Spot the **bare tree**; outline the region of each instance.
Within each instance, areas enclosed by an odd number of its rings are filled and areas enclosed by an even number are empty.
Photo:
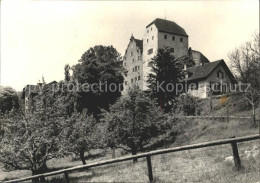
[[[235,74],[237,78],[237,80],[250,85],[250,87],[245,91],[243,93],[244,98],[248,101],[252,108],[253,118],[253,123],[256,128],[255,113],[255,109],[259,99],[260,81],[260,38],[259,33],[255,33],[251,41],[246,42],[239,47],[230,52],[228,56],[231,62],[231,67]]]

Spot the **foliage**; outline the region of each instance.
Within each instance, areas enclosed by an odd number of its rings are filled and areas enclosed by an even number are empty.
[[[127,95],[119,99],[115,104],[110,107],[110,111],[104,113],[103,118],[104,121],[107,122],[107,142],[110,147],[120,147],[121,144],[130,148],[133,155],[135,155],[139,150],[143,150],[143,146],[149,142],[151,138],[156,137],[160,133],[161,129],[161,124],[162,112],[156,107],[154,102],[149,98],[144,95],[139,89],[136,88],[129,90],[128,95]]]
[[[66,82],[70,81],[70,71],[69,73],[70,69],[70,67],[67,63],[64,68],[64,73],[65,77],[64,81],[68,81]]]
[[[198,103],[199,99],[188,94],[183,94],[179,96],[178,96],[175,101],[174,104],[174,110],[182,113],[183,115],[188,116],[199,115],[201,110],[199,107]]]
[[[176,85],[180,80],[182,77],[182,64],[180,59],[176,59],[172,53],[171,52],[169,47],[166,47],[158,49],[157,55],[155,55],[152,59],[150,63],[152,64],[152,73],[149,74],[149,78],[147,81],[149,90],[151,94],[151,97],[156,99],[158,104],[167,112],[169,112],[173,105],[172,101],[178,94],[176,89]]]
[[[84,91],[82,90],[78,92],[78,100],[79,112],[86,108],[89,114],[93,114],[96,118],[100,113],[102,108],[108,109],[110,104],[112,104],[121,96],[122,84],[124,80],[123,75],[124,69],[123,71],[121,56],[114,47],[110,46],[96,46],[91,48],[84,53],[79,61],[79,63],[73,67],[73,77],[82,87],[83,90],[83,85],[86,84],[90,86],[88,91]]]
[[[1,141],[0,161],[3,163],[6,170],[19,169],[26,169],[31,170],[33,175],[46,172],[47,170],[46,161],[62,154],[60,150],[60,138],[61,128],[60,121],[63,119],[56,114],[58,113],[54,113],[54,109],[51,110],[47,110],[35,113],[33,116],[29,114],[25,116],[21,113],[17,113],[11,112],[3,117],[1,119],[2,123],[7,127]]]
[[[77,113],[73,113],[66,121],[64,125],[63,140],[62,142],[64,146],[64,150],[67,152],[71,152],[77,154],[75,155],[79,155],[83,164],[87,164],[84,157],[84,153],[89,151],[100,146],[102,138],[102,132],[101,125],[97,123],[97,122],[93,116],[89,116],[84,113],[82,114]]]
[[[19,107],[19,99],[17,94],[15,90],[10,87],[1,87],[0,85],[0,112],[4,113],[9,111],[13,109],[18,109]]]

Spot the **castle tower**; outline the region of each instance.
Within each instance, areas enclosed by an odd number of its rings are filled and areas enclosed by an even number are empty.
[[[142,77],[143,82],[142,89],[146,91],[147,87],[146,81],[148,78],[148,76],[151,71],[151,67],[152,67],[149,63],[152,57],[153,58],[157,53],[157,49],[165,47],[169,47],[176,58],[183,56],[188,56],[188,36],[184,29],[172,21],[157,18],[149,24],[146,27],[143,39],[143,79]]]

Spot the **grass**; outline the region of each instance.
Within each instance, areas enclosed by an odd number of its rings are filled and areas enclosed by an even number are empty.
[[[224,145],[172,153],[161,155],[151,157],[154,177],[154,183],[172,182],[177,183],[189,182],[196,183],[206,183],[210,182],[215,183],[255,183],[260,180],[260,155],[259,140],[238,143],[239,152],[243,168],[239,172],[235,171],[233,162],[225,162],[226,157],[232,156],[231,144]],[[166,147],[173,147],[191,144],[226,138],[233,136],[238,137],[258,133],[258,129],[252,127],[251,121],[245,119],[224,121],[196,119],[194,120],[186,121],[182,133],[175,138],[169,138],[166,143]],[[92,168],[88,170],[84,170],[70,173],[69,176],[72,183],[83,182],[148,182],[148,176],[146,160],[142,158],[135,164],[131,161],[123,162],[115,164]],[[54,170],[79,165],[81,165],[81,160],[70,157],[54,159],[47,163],[48,167]],[[31,175],[29,171],[23,171],[1,172],[0,168],[0,180],[7,179],[12,179]],[[88,162],[97,161],[111,158],[111,152],[107,151],[103,157],[99,155],[105,152],[99,150],[91,151],[91,156],[88,155]],[[63,175],[49,176],[47,182],[56,183],[61,183],[65,182]],[[238,105],[237,108],[231,110],[233,115],[242,116],[241,114],[248,116],[252,111],[242,111]],[[214,110],[212,115],[216,115],[221,112],[225,111],[225,106]],[[123,150],[116,150],[116,157],[126,154]],[[252,155],[248,156],[246,152],[256,152],[256,155]],[[151,149],[157,147],[150,145]],[[234,105],[234,101],[232,101],[230,105]],[[201,107],[207,107],[205,103]],[[161,142],[161,137],[157,139]]]

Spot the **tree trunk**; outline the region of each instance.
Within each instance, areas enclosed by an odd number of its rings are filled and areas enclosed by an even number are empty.
[[[80,153],[80,158],[84,166],[86,163],[84,155],[84,152],[83,149]]]
[[[253,103],[252,108],[253,115],[252,116],[253,126],[256,127],[257,127],[256,123],[255,110],[255,105]]]
[[[137,150],[136,145],[132,139],[132,141],[131,144],[132,142],[131,149],[132,155],[136,155],[137,154]],[[133,161],[135,163],[137,163],[137,158],[134,158]]]
[[[37,170],[32,170],[32,175],[36,175],[41,174],[48,172],[48,169],[46,163],[45,163]],[[45,177],[39,177],[41,178],[36,178],[32,179],[32,182],[41,182],[41,183],[45,182]]]
[[[115,147],[110,148],[112,149],[112,159],[116,158],[115,157]]]

